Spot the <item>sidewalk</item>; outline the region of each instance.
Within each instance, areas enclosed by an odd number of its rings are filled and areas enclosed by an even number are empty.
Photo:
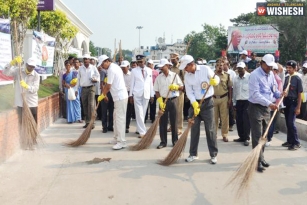
[[[157,160],[162,159],[171,151],[171,135],[168,135],[169,145],[165,148],[157,151],[156,147],[160,142],[158,133],[150,149],[137,152],[133,152],[126,149],[118,151],[113,151],[112,146],[106,143],[112,139],[113,132],[101,133],[101,122],[96,120],[96,126],[87,144],[78,148],[70,148],[62,145],[65,141],[79,137],[83,130],[83,124],[67,124],[64,119],[60,119],[42,133],[42,137],[45,143],[41,148],[34,151],[21,151],[0,166],[0,205],[82,205],[86,204],[95,205],[107,204],[130,205],[158,205],[172,205],[243,204],[257,204],[266,205],[283,204],[287,205],[292,204],[307,204],[307,142],[302,142],[302,148],[297,151],[289,151],[280,146],[285,140],[285,134],[274,135],[271,147],[266,148],[265,158],[271,165],[263,174],[256,173],[248,195],[237,202],[230,187],[225,188],[225,184],[251,149],[251,145],[247,147],[231,141],[236,138],[236,131],[229,133],[229,142],[225,144],[219,136],[218,143],[219,149],[218,164],[214,165],[209,164],[209,155],[206,142],[203,125],[201,131],[201,137],[199,147],[199,160],[191,163],[184,162],[184,158],[188,156],[189,144],[189,138],[183,158],[175,165],[168,167],[164,167],[156,164]],[[129,146],[139,141],[135,133],[135,121],[132,121],[130,131],[127,135],[127,139]],[[95,158],[111,158],[110,162],[103,162],[96,164],[86,163]],[[148,128],[152,123],[147,123]]]

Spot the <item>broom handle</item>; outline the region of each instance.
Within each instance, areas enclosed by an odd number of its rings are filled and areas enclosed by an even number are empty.
[[[268,124],[264,134],[263,133],[262,139],[265,139],[268,133],[268,131],[271,125],[278,110],[279,109],[276,109],[273,114]],[[289,89],[291,78],[293,76],[289,76],[289,81],[285,91],[288,92],[289,90]],[[282,96],[282,97],[277,105],[279,108],[279,106],[282,102],[285,96]]]
[[[168,92],[166,97],[164,101],[164,105],[166,103],[169,97],[168,98],[170,91],[170,89],[168,89]],[[176,73],[173,79],[171,84],[173,84],[175,79],[176,79],[177,73]]]
[[[16,51],[15,51],[17,55],[18,56],[19,56],[19,52],[18,48],[19,46],[17,40],[18,42],[17,31],[16,21],[14,19],[14,27],[15,33],[14,31],[15,41],[15,45],[16,45],[15,47]],[[22,78],[21,68],[21,65],[22,64],[18,63],[19,71],[20,80],[24,80]],[[21,89],[22,93],[21,91],[21,95],[24,91],[23,87],[20,85],[20,82],[19,85]]]

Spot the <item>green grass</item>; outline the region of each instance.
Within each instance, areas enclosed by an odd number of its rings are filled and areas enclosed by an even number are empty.
[[[12,109],[14,106],[14,88],[12,84],[8,85],[4,85],[0,86],[0,112],[10,109]],[[59,92],[59,82],[58,77],[53,76],[49,76],[46,80],[43,81],[39,88],[38,94],[39,98],[44,98],[50,96],[55,93],[58,92]]]

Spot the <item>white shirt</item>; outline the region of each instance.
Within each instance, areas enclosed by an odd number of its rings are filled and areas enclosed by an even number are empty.
[[[152,69],[149,68],[145,66],[143,69],[144,69],[144,78],[142,72],[142,68],[140,67],[133,68],[131,71],[131,78],[130,91],[129,96],[140,97],[144,97],[144,99],[150,99],[150,97],[154,97],[153,83],[152,76]]]
[[[238,75],[234,78],[233,85],[233,104],[236,105],[236,101],[239,100],[248,100],[249,96],[249,80],[250,74],[246,72],[242,78]]]
[[[113,63],[111,63],[108,69],[107,74],[108,78],[107,79],[107,84],[111,84],[111,87],[110,92],[113,98],[113,100],[114,102],[128,98],[128,95],[123,75],[122,70],[117,64]]]
[[[90,64],[88,68],[87,68],[83,65],[79,67],[78,77],[77,75],[78,81],[76,87],[76,89],[77,91],[80,86],[82,87],[86,87],[95,85],[96,84],[91,81],[92,78],[96,79],[98,84],[99,84],[100,80],[100,75],[96,67]]]
[[[214,77],[214,72],[208,66],[204,65],[196,65],[196,69],[194,74],[186,72],[184,77],[185,81],[185,87],[187,96],[191,102],[192,103],[196,101],[197,100],[201,100],[203,97],[206,91],[201,89],[201,84],[205,82],[209,85],[210,78]],[[211,85],[207,93],[205,99],[210,97],[213,95],[214,91],[213,87]],[[216,75],[215,74],[215,78],[218,82],[220,82],[220,78]]]
[[[232,82],[233,82],[233,81],[236,76],[236,72],[230,69],[229,68],[227,72],[230,76],[230,78]]]
[[[177,97],[179,96],[179,91],[170,91],[169,94],[168,93],[169,87],[172,83],[181,86],[179,87],[183,86],[183,84],[178,74],[177,76],[176,73],[169,71],[168,75],[166,77],[163,73],[159,74],[155,81],[154,87],[154,91],[159,93],[161,97],[166,98],[168,94],[168,97],[168,98]],[[175,81],[174,78],[175,76],[176,75]],[[173,83],[173,79],[174,81]]]
[[[302,80],[303,92],[307,92],[307,74],[303,74],[301,77]]]
[[[128,70],[127,74],[124,74],[123,72],[123,76],[124,78],[125,84],[127,91],[130,91],[131,79],[131,72]]]
[[[21,76],[22,78],[28,86],[28,89],[22,89],[20,85],[20,81],[21,81],[18,67],[14,67],[8,66],[3,71],[3,75],[14,77],[15,97],[15,106],[22,107],[23,107],[23,102],[21,94],[23,90],[24,94],[25,92],[25,96],[28,106],[31,107],[37,107],[38,105],[38,94],[37,92],[39,88],[39,81],[40,79],[38,74],[34,69],[30,74],[26,74],[25,69],[26,68],[21,68]]]

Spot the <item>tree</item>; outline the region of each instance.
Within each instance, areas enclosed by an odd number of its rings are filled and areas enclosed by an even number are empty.
[[[11,32],[13,36],[14,54],[15,56],[22,53],[23,48],[23,44],[27,29],[28,29],[28,22],[37,12],[37,6],[38,0],[0,0],[0,16],[2,16],[5,18],[10,18],[11,20]]]
[[[226,31],[224,27],[220,25],[218,26],[212,26],[206,23],[202,25],[203,27],[203,31],[198,33],[197,34],[194,30],[184,38],[184,42],[188,43],[189,41],[190,43],[188,50],[188,53],[196,58],[204,58],[209,60],[210,59],[215,59],[220,56],[221,52],[222,49],[226,49],[227,45],[227,40]]]
[[[128,61],[131,62],[132,58],[132,51],[130,50],[122,50],[122,55],[123,59]],[[120,53],[117,53],[116,56],[116,61],[118,61],[120,56]]]
[[[73,38],[75,37],[78,31],[78,29],[73,25],[71,23],[64,12],[57,10],[55,11],[47,11],[41,12],[41,29],[47,34],[55,38],[56,39],[55,56],[56,62],[60,59],[66,59],[68,56],[68,50]],[[32,17],[29,24],[31,29],[36,29],[38,24],[37,19],[37,15]],[[59,68],[58,69],[57,65],[55,71],[56,74]]]
[[[95,47],[93,42],[91,41],[90,40],[89,47],[89,51],[91,52],[91,56],[97,56],[98,55],[97,50],[97,48]]]

